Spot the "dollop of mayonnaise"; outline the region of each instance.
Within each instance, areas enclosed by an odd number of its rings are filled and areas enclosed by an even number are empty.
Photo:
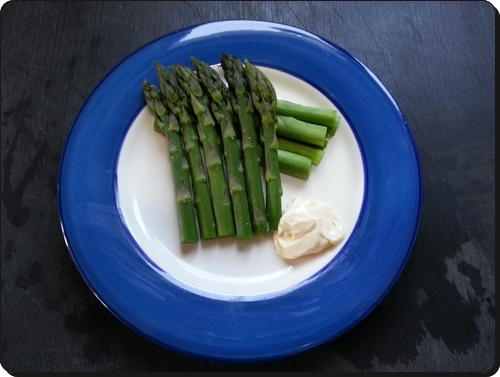
[[[344,227],[340,220],[332,211],[331,205],[316,200],[310,199],[304,200],[300,198],[294,198],[287,205],[279,222],[278,229],[274,234],[274,242],[277,253],[284,259],[294,259],[307,254],[317,253],[332,245],[337,245],[344,239],[345,235]]]

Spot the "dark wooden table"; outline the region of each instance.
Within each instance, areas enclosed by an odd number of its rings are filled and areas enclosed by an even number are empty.
[[[495,210],[495,8],[487,2],[186,2],[7,2],[1,12],[1,366],[10,373],[33,371],[345,371],[438,371],[495,372],[499,367],[495,355]],[[396,284],[378,307],[353,329],[334,341],[299,355],[277,361],[249,364],[228,364],[196,359],[157,346],[125,326],[100,303],[81,278],[67,250],[60,227],[57,206],[57,177],[63,145],[78,111],[95,86],[119,62],[144,44],[175,30],[195,24],[224,19],[245,19],[275,21],[304,29],[336,43],[354,55],[373,71],[397,100],[407,118],[420,153],[424,182],[424,202],[420,228],[410,260]]]

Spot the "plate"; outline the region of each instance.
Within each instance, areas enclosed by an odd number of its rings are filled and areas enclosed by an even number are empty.
[[[127,57],[108,74],[89,96],[73,123],[64,148],[59,174],[58,201],[62,230],[70,253],[83,279],[103,304],[125,324],[146,338],[164,347],[199,358],[236,362],[262,361],[291,356],[334,339],[352,328],[374,309],[395,283],[411,253],[419,225],[422,202],[422,176],[418,152],[406,119],[390,93],[368,68],[346,51],[328,40],[303,30],[276,23],[236,20],[207,23],[176,31],[149,43]],[[192,67],[190,56],[195,57],[217,67],[221,53],[231,53],[260,67],[272,80],[279,98],[338,110],[342,120],[337,133],[328,145],[323,162],[314,167],[308,182],[283,175],[283,206],[295,196],[308,197],[330,203],[346,227],[347,235],[342,244],[316,255],[287,262],[276,255],[270,234],[239,242],[233,237],[182,245],[179,241],[165,138],[152,129],[153,116],[145,106],[140,85],[144,79],[157,83],[153,61],[166,65],[184,64]]]
[[[151,264],[168,279],[198,294],[228,300],[253,300],[267,298],[296,288],[323,268],[342,250],[344,243],[317,255],[287,261],[278,256],[273,246],[273,233],[236,243],[235,237],[228,237],[191,244],[180,244],[178,224],[175,214],[175,202],[170,161],[166,156],[167,145],[166,138],[151,128],[155,118],[147,106],[139,113],[128,130],[119,154],[117,169],[117,204],[129,233]],[[282,200],[285,206],[294,197],[313,198],[332,205],[336,214],[341,217],[348,238],[356,225],[362,206],[364,190],[364,171],[362,157],[355,135],[343,116],[335,137],[330,140],[323,159],[318,166],[313,166],[310,178],[306,181],[282,174],[283,195]],[[322,93],[304,81],[277,69],[260,67],[273,83],[279,98],[307,105],[331,108],[336,108]],[[215,65],[216,70],[223,76],[223,71]]]

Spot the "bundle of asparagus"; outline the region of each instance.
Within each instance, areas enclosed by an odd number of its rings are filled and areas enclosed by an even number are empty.
[[[229,87],[229,94],[233,109],[237,116],[241,132],[241,141],[246,182],[248,194],[249,207],[251,213],[253,230],[255,234],[259,234],[267,232],[268,226],[260,165],[259,146],[259,140],[257,134],[259,127],[259,120],[256,113],[246,79],[245,69],[241,63],[236,57],[226,54],[222,54],[221,59],[224,75]]]
[[[180,228],[180,236],[181,242],[194,242],[198,241],[198,232],[196,224],[196,219],[191,188],[191,183],[188,163],[184,155],[184,150],[179,133],[179,125],[176,118],[173,114],[168,112],[162,101],[159,88],[146,81],[143,84],[143,93],[148,106],[155,114],[155,129],[165,134],[168,141],[168,151],[172,166],[175,193],[176,197],[177,211]]]
[[[255,235],[277,230],[282,213],[281,197],[283,193],[280,173],[288,174],[304,180],[308,180],[312,166],[320,163],[329,138],[334,135],[340,120],[335,110],[315,108],[277,99],[275,90],[270,80],[262,71],[247,60],[243,64],[235,55],[221,54],[221,60],[226,86],[218,73],[204,62],[192,57],[194,69],[179,64],[170,66],[170,70],[155,61],[160,88],[146,81],[143,82],[143,94],[148,106],[155,114],[154,129],[166,135],[173,174],[181,242],[198,242],[198,225],[201,239],[205,239],[236,234],[237,239],[248,239]]]

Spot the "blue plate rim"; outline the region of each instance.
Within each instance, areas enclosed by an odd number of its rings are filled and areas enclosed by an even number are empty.
[[[82,277],[101,302],[116,316],[127,325],[145,337],[165,347],[197,357],[225,361],[262,361],[289,356],[306,350],[331,340],[346,332],[360,321],[376,307],[395,283],[407,262],[414,244],[420,221],[423,193],[422,175],[420,161],[415,141],[405,117],[394,99],[386,88],[367,67],[347,51],[330,41],[317,35],[298,28],[278,23],[246,20],[227,20],[200,24],[183,28],[149,42],[125,58],[110,71],[93,90],[78,113],[67,137],[62,156],[58,179],[58,208],[62,230],[71,256]],[[74,135],[92,117],[82,112],[93,106],[91,101],[99,90],[110,85],[109,80],[125,63],[140,55],[148,48],[166,41],[174,45],[190,32],[206,28],[205,34],[201,34],[199,38],[212,39],[216,34],[220,40],[234,34],[228,29],[243,23],[250,31],[275,38],[269,44],[277,43],[276,39],[281,40],[289,38],[298,44],[303,43],[306,49],[330,49],[360,70],[373,85],[385,94],[376,94],[385,98],[399,118],[397,126],[404,128],[404,137],[409,149],[410,161],[406,161],[412,169],[414,203],[410,215],[412,226],[406,232],[404,239],[406,245],[398,262],[380,288],[376,297],[371,297],[371,302],[357,303],[356,314],[350,322],[344,319],[343,325],[336,328],[328,328],[327,335],[318,335],[326,330],[325,324],[317,324],[314,331],[309,331],[307,337],[301,338],[300,328],[284,330],[280,333],[271,335],[264,333],[259,335],[270,338],[264,345],[248,332],[240,331],[240,335],[231,334],[235,339],[230,339],[228,330],[221,325],[209,327],[216,332],[205,340],[194,339],[195,332],[208,329],[200,323],[195,323],[200,328],[183,337],[191,339],[167,338],[174,333],[165,330],[156,334],[157,326],[149,326],[135,313],[128,313],[116,304],[117,297],[113,297],[109,284],[99,276],[104,270],[93,271],[92,261],[84,260],[83,251],[87,252],[92,243],[87,240],[84,246],[77,245],[72,241],[75,234],[83,232],[78,226],[98,233],[96,224],[89,224],[85,221],[114,217],[112,208],[99,202],[102,196],[109,197],[108,192],[95,198],[77,191],[67,177],[75,177],[68,172],[66,165],[81,163],[82,155],[73,155],[68,150],[69,146],[79,142]],[[279,313],[268,308],[268,300],[258,300],[251,306],[245,302],[227,302],[199,296],[166,282],[160,276],[154,276],[140,288],[146,291],[153,290],[152,284],[157,284],[163,288],[167,288],[166,297],[174,301],[187,302],[193,307],[201,307],[209,312],[208,317],[230,310],[240,329],[246,319],[253,327],[258,323],[252,316],[252,312],[266,315],[274,321],[281,315],[286,317],[288,313]],[[305,287],[284,295],[287,299],[272,298],[289,309],[290,313],[298,313],[294,300],[314,291],[314,285],[324,284],[325,277],[332,272],[333,267],[327,266],[319,277]],[[77,216],[90,209],[87,202],[81,198],[75,207],[82,204],[81,208],[68,210],[74,203],[64,197],[73,195],[95,200],[90,207],[97,212],[82,221]],[[164,303],[165,297],[158,297],[158,291],[154,291],[143,305],[154,303]],[[347,116],[352,124],[350,113],[343,108],[342,101],[332,97],[326,89],[327,95]],[[149,265],[145,264],[140,266],[137,273],[148,275],[151,271]],[[171,316],[168,326],[172,326],[172,321],[178,321],[173,327],[179,325],[181,312]],[[371,177],[371,170],[379,172],[375,167],[367,166],[367,177]],[[257,59],[260,64],[278,68],[269,62]],[[235,342],[248,341],[242,348],[235,347]],[[366,213],[363,207],[362,216],[373,217],[372,210]],[[219,351],[212,343],[217,339],[221,343]],[[275,347],[292,342],[292,346],[284,347],[280,350]],[[113,240],[112,246],[120,245],[120,240]],[[133,257],[133,262],[141,263],[139,258]],[[321,48],[316,45],[320,40],[323,44]],[[138,112],[128,116],[134,119]],[[301,319],[308,318],[307,314],[302,314]],[[371,158],[371,145],[367,159]],[[109,227],[114,230],[119,223]],[[223,31],[217,31],[217,27],[222,27]],[[125,129],[120,138],[127,134]],[[115,189],[106,186],[107,191]],[[233,354],[226,353],[231,348]],[[358,138],[358,129],[354,130]],[[238,38],[246,38],[238,34]],[[365,149],[364,140],[361,145]],[[230,317],[226,314],[223,319]],[[124,269],[130,268],[127,264]],[[247,30],[242,28],[237,31]]]

